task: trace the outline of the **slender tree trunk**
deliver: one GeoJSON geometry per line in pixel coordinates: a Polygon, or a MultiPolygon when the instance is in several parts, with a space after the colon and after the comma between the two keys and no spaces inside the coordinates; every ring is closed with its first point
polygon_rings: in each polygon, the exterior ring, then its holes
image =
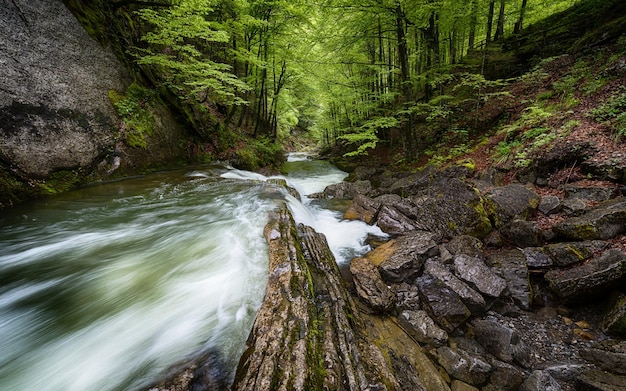
{"type": "Polygon", "coordinates": [[[469,30],[468,45],[468,49],[472,49],[475,44],[475,40],[477,24],[477,0],[473,0],[470,4],[470,13],[469,30]]]}
{"type": "Polygon", "coordinates": [[[506,0],[500,0],[500,7],[497,25],[496,31],[494,39],[495,41],[502,40],[504,37],[504,30],[505,8],[505,4],[506,0]]]}
{"type": "Polygon", "coordinates": [[[522,32],[523,26],[523,21],[524,19],[527,6],[527,0],[522,0],[522,4],[521,6],[519,18],[515,25],[514,30],[514,34],[518,34],[522,32]]]}
{"type": "Polygon", "coordinates": [[[489,4],[489,8],[487,22],[486,41],[485,39],[486,45],[491,42],[491,39],[493,27],[493,22],[495,7],[495,0],[491,0],[489,4]]]}

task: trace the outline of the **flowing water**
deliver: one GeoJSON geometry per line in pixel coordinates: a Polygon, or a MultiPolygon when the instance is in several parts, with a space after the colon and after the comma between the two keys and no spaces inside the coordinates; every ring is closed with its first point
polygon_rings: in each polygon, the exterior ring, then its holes
{"type": "MultiPolygon", "coordinates": [[[[264,292],[267,278],[267,247],[262,233],[269,211],[277,207],[277,199],[287,199],[298,220],[326,233],[333,251],[341,264],[368,249],[363,240],[368,233],[380,233],[376,227],[340,221],[340,214],[315,205],[305,196],[303,204],[263,182],[266,178],[257,174],[220,168],[204,167],[196,171],[172,171],[85,188],[37,203],[1,212],[0,219],[0,390],[11,391],[41,390],[77,391],[134,390],[145,388],[168,368],[195,353],[216,352],[227,370],[234,371],[264,292]]],[[[288,181],[304,194],[320,191],[328,184],[341,181],[346,174],[327,164],[293,156],[286,167],[288,181]]]]}

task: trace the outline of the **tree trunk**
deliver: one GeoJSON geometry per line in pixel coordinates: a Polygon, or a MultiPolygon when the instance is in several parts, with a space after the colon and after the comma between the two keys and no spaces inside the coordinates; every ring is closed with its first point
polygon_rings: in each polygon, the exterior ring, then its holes
{"type": "Polygon", "coordinates": [[[493,22],[495,7],[495,0],[491,0],[489,4],[489,8],[487,22],[486,40],[485,38],[486,45],[491,42],[491,39],[493,27],[493,22]]]}
{"type": "Polygon", "coordinates": [[[496,32],[494,38],[495,41],[502,40],[504,37],[504,30],[505,8],[505,4],[506,0],[500,0],[500,7],[497,25],[496,32]]]}
{"type": "Polygon", "coordinates": [[[475,40],[477,24],[477,0],[472,0],[470,7],[470,15],[469,30],[468,45],[468,49],[473,49],[475,44],[475,40]]]}
{"type": "Polygon", "coordinates": [[[527,6],[527,0],[522,0],[522,4],[521,6],[519,18],[517,22],[515,24],[514,30],[514,34],[520,34],[523,28],[523,21],[524,19],[527,6]]]}

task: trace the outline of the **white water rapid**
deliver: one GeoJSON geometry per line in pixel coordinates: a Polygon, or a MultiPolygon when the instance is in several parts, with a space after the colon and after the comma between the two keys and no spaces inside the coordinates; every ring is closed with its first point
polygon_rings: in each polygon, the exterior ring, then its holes
{"type": "MultiPolygon", "coordinates": [[[[3,211],[0,217],[0,391],[96,391],[144,389],[168,368],[188,358],[190,353],[216,352],[231,377],[263,296],[267,278],[267,247],[262,233],[269,211],[276,207],[276,195],[268,194],[264,176],[252,173],[214,168],[202,168],[193,172],[173,171],[86,188],[44,201],[3,211]]],[[[368,233],[381,234],[376,228],[362,223],[341,221],[340,214],[321,208],[305,198],[304,204],[289,200],[297,219],[326,234],[340,264],[367,250],[363,240],[368,233]]],[[[341,181],[346,174],[328,164],[292,156],[287,180],[303,194],[321,191],[326,185],[341,181]]]]}

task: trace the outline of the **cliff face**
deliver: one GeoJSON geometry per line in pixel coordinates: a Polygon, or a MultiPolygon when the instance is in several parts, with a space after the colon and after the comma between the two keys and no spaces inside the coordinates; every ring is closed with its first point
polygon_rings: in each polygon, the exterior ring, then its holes
{"type": "Polygon", "coordinates": [[[85,181],[87,177],[98,178],[115,168],[126,165],[134,169],[171,160],[180,155],[179,141],[180,131],[168,112],[157,105],[153,111],[155,128],[153,134],[158,140],[149,140],[144,148],[128,148],[118,141],[124,141],[124,129],[120,126],[116,111],[109,98],[111,89],[123,93],[131,82],[130,74],[109,48],[104,48],[91,38],[61,0],[0,0],[0,61],[2,72],[0,82],[0,209],[23,199],[63,190],[85,181]],[[64,177],[66,184],[58,185],[59,177],[64,177]],[[154,154],[150,149],[153,145],[156,150],[154,154]]]}

